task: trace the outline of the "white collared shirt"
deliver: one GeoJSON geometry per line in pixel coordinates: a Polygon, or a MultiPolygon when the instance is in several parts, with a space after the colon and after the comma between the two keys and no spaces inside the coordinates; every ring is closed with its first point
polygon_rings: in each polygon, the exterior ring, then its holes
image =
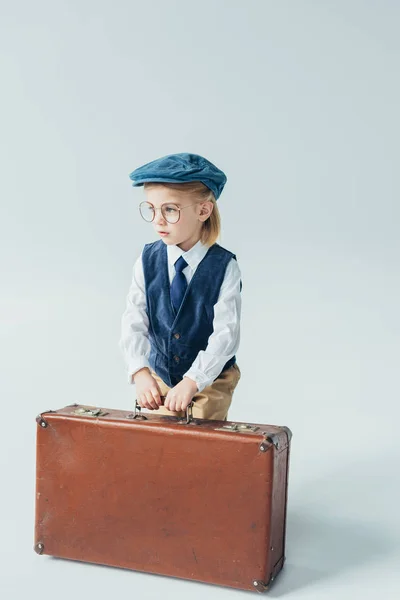
{"type": "MultiPolygon", "coordinates": [[[[214,306],[213,331],[209,338],[206,349],[200,351],[189,369],[183,376],[189,377],[197,383],[198,391],[201,391],[215,380],[221,372],[226,362],[235,355],[239,346],[240,338],[241,297],[240,288],[241,273],[236,259],[232,258],[227,266],[224,279],[221,286],[218,300],[214,306]]],[[[127,369],[129,383],[134,383],[132,377],[137,371],[144,367],[151,369],[148,358],[150,354],[151,345],[148,336],[149,319],[147,314],[145,284],[141,252],[133,267],[133,275],[126,301],[126,307],[121,320],[121,337],[119,343],[127,369]]],[[[204,257],[209,248],[199,240],[192,248],[185,252],[178,245],[167,245],[168,269],[170,285],[175,274],[174,262],[182,255],[189,265],[182,270],[189,284],[198,265],[204,257]]]]}

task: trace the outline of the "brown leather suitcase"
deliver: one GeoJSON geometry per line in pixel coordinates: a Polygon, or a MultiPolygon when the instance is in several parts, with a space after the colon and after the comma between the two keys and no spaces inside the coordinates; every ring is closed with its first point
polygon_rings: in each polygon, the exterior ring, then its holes
{"type": "Polygon", "coordinates": [[[285,544],[289,456],[291,432],[288,428],[263,424],[197,419],[193,419],[191,402],[184,418],[143,413],[136,401],[134,412],[75,404],[57,410],[44,412],[37,416],[36,461],[36,487],[34,549],[38,554],[119,567],[247,590],[265,591],[282,568],[285,560],[285,544]]]}

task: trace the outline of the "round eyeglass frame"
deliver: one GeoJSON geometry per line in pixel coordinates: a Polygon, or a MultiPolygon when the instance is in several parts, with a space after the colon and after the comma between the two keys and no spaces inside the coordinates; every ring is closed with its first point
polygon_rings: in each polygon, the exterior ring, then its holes
{"type": "Polygon", "coordinates": [[[158,209],[154,207],[147,201],[144,201],[139,204],[139,211],[142,218],[148,223],[153,222],[156,214],[156,210],[161,210],[162,215],[167,222],[171,224],[177,223],[180,219],[180,211],[187,207],[192,206],[200,202],[196,202],[192,204],[184,206],[185,207],[180,207],[172,202],[167,202],[162,204],[158,209]],[[163,211],[163,207],[167,205],[170,206],[174,206],[179,211],[178,220],[170,222],[163,211]],[[153,210],[153,217],[150,221],[144,218],[141,209],[142,205],[146,205],[150,206],[153,210]]]}

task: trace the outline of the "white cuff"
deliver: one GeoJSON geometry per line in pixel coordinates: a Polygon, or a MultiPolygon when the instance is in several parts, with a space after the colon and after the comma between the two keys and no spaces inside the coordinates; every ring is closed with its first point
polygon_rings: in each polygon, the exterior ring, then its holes
{"type": "Polygon", "coordinates": [[[202,392],[201,391],[210,384],[209,379],[206,379],[205,374],[196,369],[192,368],[190,370],[183,375],[183,377],[188,377],[196,382],[198,388],[198,392],[202,392]]]}
{"type": "Polygon", "coordinates": [[[151,371],[151,367],[149,362],[147,358],[145,357],[141,357],[141,358],[130,364],[128,368],[128,383],[130,384],[134,384],[132,377],[136,372],[145,367],[148,367],[151,371]]]}

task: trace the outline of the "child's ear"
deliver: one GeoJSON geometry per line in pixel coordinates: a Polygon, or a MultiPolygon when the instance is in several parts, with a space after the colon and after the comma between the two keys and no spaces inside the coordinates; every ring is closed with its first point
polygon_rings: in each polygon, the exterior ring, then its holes
{"type": "Polygon", "coordinates": [[[204,202],[201,207],[200,214],[201,215],[205,215],[210,216],[212,212],[213,208],[213,203],[211,202],[204,202]]]}

